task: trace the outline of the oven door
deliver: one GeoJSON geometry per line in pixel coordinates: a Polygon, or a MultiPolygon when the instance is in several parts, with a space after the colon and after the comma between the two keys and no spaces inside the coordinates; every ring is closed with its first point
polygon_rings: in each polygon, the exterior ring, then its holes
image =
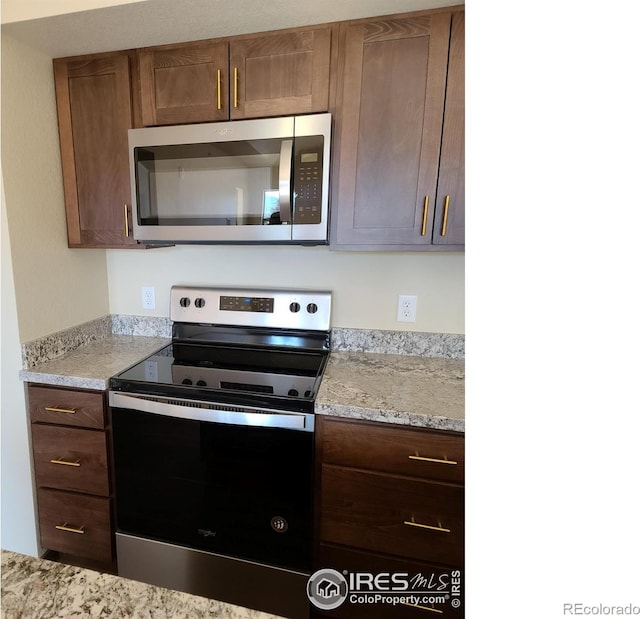
{"type": "Polygon", "coordinates": [[[141,398],[111,391],[117,528],[120,532],[298,571],[309,572],[311,567],[312,504],[313,493],[313,415],[201,408],[209,405],[197,402],[141,398]]]}
{"type": "Polygon", "coordinates": [[[269,412],[214,406],[201,402],[110,392],[116,493],[116,539],[119,576],[296,619],[307,619],[310,614],[306,588],[311,566],[313,439],[313,415],[269,412]]]}

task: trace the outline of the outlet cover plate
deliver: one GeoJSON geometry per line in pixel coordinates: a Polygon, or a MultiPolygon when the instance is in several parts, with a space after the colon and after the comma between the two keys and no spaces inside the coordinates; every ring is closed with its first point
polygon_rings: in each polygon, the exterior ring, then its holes
{"type": "Polygon", "coordinates": [[[155,288],[151,286],[142,287],[142,305],[143,309],[155,309],[155,288]]]}
{"type": "Polygon", "coordinates": [[[417,296],[413,295],[398,295],[397,318],[397,322],[416,322],[417,306],[417,296]]]}

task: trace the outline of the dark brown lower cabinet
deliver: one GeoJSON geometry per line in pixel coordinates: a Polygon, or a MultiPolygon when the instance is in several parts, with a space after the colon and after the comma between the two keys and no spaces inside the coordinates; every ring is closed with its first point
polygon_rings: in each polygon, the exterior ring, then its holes
{"type": "Polygon", "coordinates": [[[110,471],[109,429],[104,393],[100,392],[29,384],[28,394],[39,526],[40,544],[47,551],[44,557],[74,565],[115,573],[116,563],[113,524],[113,498],[110,471]]]}
{"type": "Polygon", "coordinates": [[[89,559],[109,563],[112,559],[111,534],[110,499],[105,497],[99,497],[43,488],[38,488],[39,523],[41,544],[47,548],[89,559]]]}
{"type": "Polygon", "coordinates": [[[455,433],[320,416],[317,422],[316,440],[318,484],[314,570],[331,568],[346,576],[349,592],[345,601],[335,610],[313,610],[313,617],[357,618],[364,617],[396,618],[425,616],[464,617],[464,435],[455,433]],[[359,577],[356,573],[370,574],[380,579],[381,588],[367,584],[369,576],[359,577]],[[382,599],[374,597],[386,588],[393,592],[382,599]],[[365,595],[368,586],[373,597],[365,595]],[[406,599],[415,592],[413,602],[406,599]],[[365,578],[361,582],[348,579],[365,578]]]}

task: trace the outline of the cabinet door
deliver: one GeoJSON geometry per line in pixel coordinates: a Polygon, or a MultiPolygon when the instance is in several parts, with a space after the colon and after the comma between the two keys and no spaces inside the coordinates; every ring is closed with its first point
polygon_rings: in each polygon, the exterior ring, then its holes
{"type": "Polygon", "coordinates": [[[105,432],[40,424],[32,424],[33,456],[36,482],[39,487],[47,487],[106,496],[110,493],[106,436],[105,432]]]}
{"type": "Polygon", "coordinates": [[[316,426],[323,463],[346,467],[413,477],[435,481],[464,484],[464,434],[452,433],[386,424],[332,418],[327,416],[320,416],[316,426]]]}
{"type": "Polygon", "coordinates": [[[130,54],[126,52],[96,56],[54,60],[54,67],[69,247],[118,247],[135,245],[128,219],[131,198],[128,149],[128,131],[132,126],[131,79],[130,54]]]}
{"type": "Polygon", "coordinates": [[[147,49],[139,51],[141,97],[143,122],[144,126],[189,123],[224,120],[229,119],[228,92],[228,46],[226,42],[207,42],[147,49]]]}
{"type": "Polygon", "coordinates": [[[28,388],[28,397],[31,422],[36,423],[56,424],[96,429],[103,429],[105,425],[104,393],[66,389],[62,389],[58,387],[38,386],[30,384],[28,388]]]}
{"type": "Polygon", "coordinates": [[[301,114],[328,111],[328,105],[331,29],[326,27],[312,30],[287,32],[283,34],[272,34],[249,38],[234,39],[230,43],[231,119],[301,114]]]}
{"type": "Polygon", "coordinates": [[[465,127],[465,69],[464,13],[455,13],[452,20],[451,40],[441,156],[435,214],[435,224],[433,234],[433,243],[442,245],[465,244],[465,156],[464,149],[465,127]]]}
{"type": "Polygon", "coordinates": [[[322,513],[319,530],[320,539],[325,542],[422,561],[452,566],[464,565],[464,487],[329,465],[323,465],[320,498],[322,513]]]}
{"type": "Polygon", "coordinates": [[[39,513],[39,523],[41,543],[44,548],[105,562],[112,561],[112,539],[110,506],[110,499],[49,489],[39,488],[37,493],[39,513]]]}
{"type": "Polygon", "coordinates": [[[432,233],[433,202],[436,192],[446,84],[451,13],[443,13],[398,19],[376,20],[347,25],[340,59],[341,87],[337,114],[340,118],[338,186],[333,195],[337,201],[333,245],[358,249],[375,248],[400,249],[423,248],[429,245],[432,233]]]}

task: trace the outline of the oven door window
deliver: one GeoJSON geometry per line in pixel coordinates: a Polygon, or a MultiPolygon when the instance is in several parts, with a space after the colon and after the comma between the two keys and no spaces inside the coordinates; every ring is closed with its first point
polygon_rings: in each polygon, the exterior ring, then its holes
{"type": "Polygon", "coordinates": [[[269,428],[244,427],[179,419],[124,409],[113,409],[113,422],[118,531],[292,569],[307,571],[311,568],[313,433],[269,428]]]}

